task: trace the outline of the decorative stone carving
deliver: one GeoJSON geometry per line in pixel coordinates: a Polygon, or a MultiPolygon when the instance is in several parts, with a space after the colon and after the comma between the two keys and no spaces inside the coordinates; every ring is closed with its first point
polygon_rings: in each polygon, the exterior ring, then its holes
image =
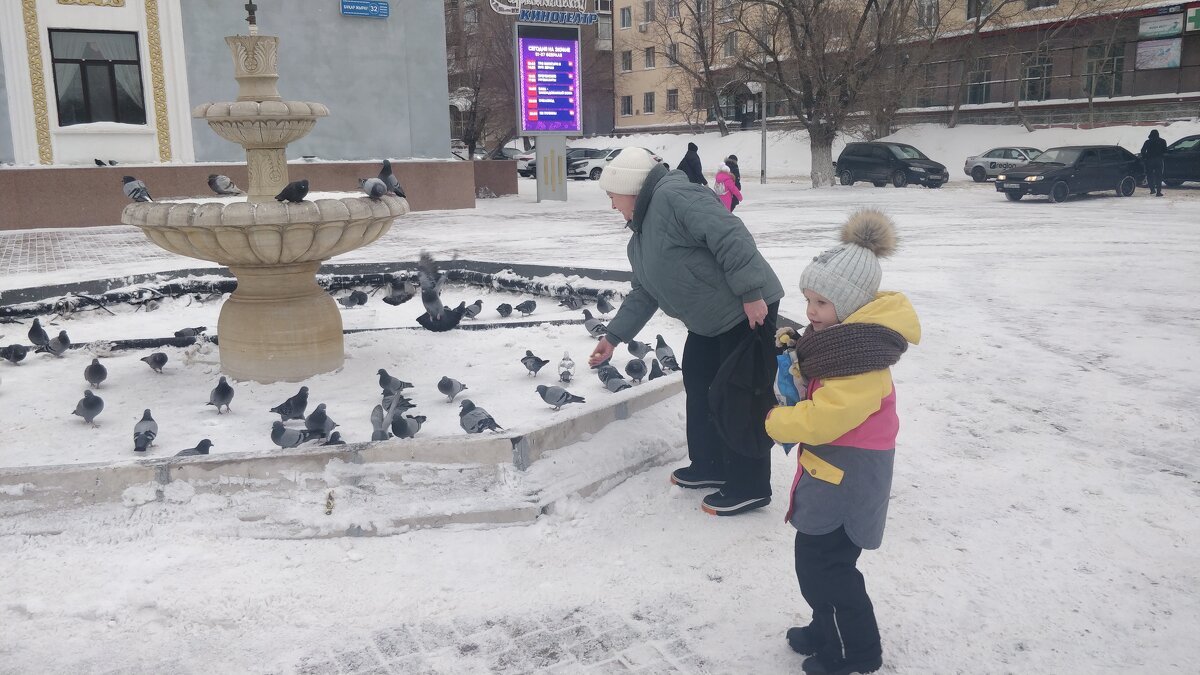
{"type": "Polygon", "coordinates": [[[233,54],[235,69],[235,78],[239,84],[238,101],[282,101],[277,89],[277,64],[278,38],[271,36],[232,36],[225,39],[233,54]]]}
{"type": "Polygon", "coordinates": [[[169,162],[172,158],[170,128],[168,110],[158,9],[158,0],[145,0],[145,8],[151,77],[151,86],[155,109],[155,120],[160,162],[169,162]]]}

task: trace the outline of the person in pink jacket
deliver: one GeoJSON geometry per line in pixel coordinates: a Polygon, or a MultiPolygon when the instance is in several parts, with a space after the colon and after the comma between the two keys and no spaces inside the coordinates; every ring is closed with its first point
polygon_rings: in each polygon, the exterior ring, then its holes
{"type": "Polygon", "coordinates": [[[721,164],[717,172],[713,189],[716,194],[727,210],[731,211],[734,197],[740,202],[744,201],[743,195],[737,187],[734,177],[726,164],[721,164]]]}

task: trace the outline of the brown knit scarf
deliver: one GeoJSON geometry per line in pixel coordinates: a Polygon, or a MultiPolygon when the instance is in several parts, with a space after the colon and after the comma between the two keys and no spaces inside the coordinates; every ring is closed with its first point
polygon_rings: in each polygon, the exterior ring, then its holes
{"type": "Polygon", "coordinates": [[[907,348],[907,340],[896,331],[877,324],[866,323],[837,324],[817,333],[810,324],[803,334],[797,339],[795,347],[799,367],[803,375],[808,378],[844,377],[887,368],[896,363],[907,348]]]}

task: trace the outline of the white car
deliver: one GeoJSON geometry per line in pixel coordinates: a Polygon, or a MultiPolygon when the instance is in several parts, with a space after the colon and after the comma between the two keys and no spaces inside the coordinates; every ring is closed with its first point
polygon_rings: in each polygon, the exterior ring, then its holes
{"type": "MultiPolygon", "coordinates": [[[[603,170],[607,163],[620,154],[623,148],[609,148],[601,150],[587,150],[582,153],[582,157],[575,157],[568,171],[568,178],[599,180],[603,170]],[[587,160],[581,163],[580,159],[587,160]]],[[[648,150],[656,162],[662,162],[662,157],[648,150]]]]}
{"type": "Polygon", "coordinates": [[[1039,149],[1026,147],[1002,147],[992,149],[980,155],[968,157],[965,161],[964,172],[976,182],[983,182],[1005,171],[1020,167],[1034,160],[1043,152],[1039,149]]]}
{"type": "Polygon", "coordinates": [[[517,171],[520,176],[525,177],[530,177],[534,174],[528,165],[533,162],[536,156],[535,152],[531,150],[531,151],[519,153],[515,158],[517,162],[517,171]]]}

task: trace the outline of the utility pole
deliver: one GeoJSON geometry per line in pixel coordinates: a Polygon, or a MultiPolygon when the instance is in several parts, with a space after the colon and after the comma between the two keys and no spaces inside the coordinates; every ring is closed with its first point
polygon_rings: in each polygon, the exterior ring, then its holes
{"type": "Polygon", "coordinates": [[[764,82],[762,86],[760,113],[761,139],[760,178],[760,184],[766,185],[767,181],[766,171],[767,161],[767,125],[766,121],[767,115],[767,87],[764,82]]]}

